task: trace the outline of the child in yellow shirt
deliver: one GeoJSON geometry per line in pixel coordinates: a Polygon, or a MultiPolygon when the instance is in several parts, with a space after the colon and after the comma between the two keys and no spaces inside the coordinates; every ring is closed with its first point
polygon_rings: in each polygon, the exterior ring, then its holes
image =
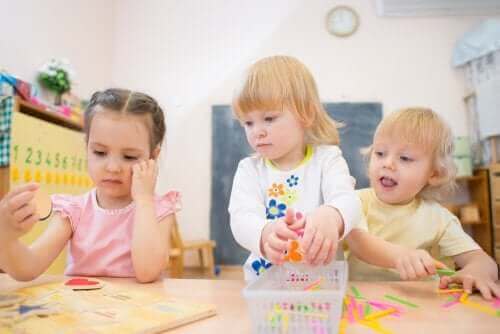
{"type": "MultiPolygon", "coordinates": [[[[369,153],[369,166],[368,171],[371,188],[359,190],[358,194],[361,200],[364,219],[359,227],[393,244],[427,251],[437,258],[445,261],[451,258],[460,269],[454,276],[441,278],[440,287],[445,288],[451,283],[462,283],[465,290],[470,293],[473,288],[477,288],[486,299],[490,299],[492,295],[500,296],[500,288],[495,282],[498,278],[498,269],[496,263],[464,232],[458,219],[436,201],[454,187],[455,168],[452,160],[453,140],[451,131],[438,115],[430,109],[418,108],[408,108],[391,114],[382,120],[375,133],[373,143],[369,153]]],[[[367,264],[351,253],[348,258],[351,279],[358,280],[369,279],[392,280],[400,278],[394,272],[367,264]]],[[[416,258],[411,268],[407,270],[411,278],[429,276],[428,257],[416,258]]]]}

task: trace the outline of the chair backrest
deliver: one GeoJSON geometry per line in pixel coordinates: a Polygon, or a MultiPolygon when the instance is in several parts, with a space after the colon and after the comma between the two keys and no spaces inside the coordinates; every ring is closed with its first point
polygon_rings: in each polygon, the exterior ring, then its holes
{"type": "Polygon", "coordinates": [[[170,238],[171,243],[170,247],[173,248],[178,248],[182,250],[184,246],[180,233],[177,222],[177,219],[174,217],[173,223],[171,229],[171,240],[170,238]]]}

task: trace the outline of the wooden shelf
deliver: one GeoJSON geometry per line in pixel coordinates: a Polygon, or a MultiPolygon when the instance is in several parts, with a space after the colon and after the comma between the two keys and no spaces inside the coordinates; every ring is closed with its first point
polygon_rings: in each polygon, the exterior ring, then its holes
{"type": "Polygon", "coordinates": [[[49,122],[57,124],[70,129],[79,131],[83,131],[83,124],[67,117],[63,116],[58,113],[54,111],[46,110],[38,106],[28,102],[16,97],[16,102],[18,106],[17,110],[25,114],[39,118],[49,122]]]}
{"type": "Polygon", "coordinates": [[[485,178],[475,175],[471,176],[461,176],[456,178],[456,181],[459,182],[466,182],[483,181],[484,179],[485,178]]]}

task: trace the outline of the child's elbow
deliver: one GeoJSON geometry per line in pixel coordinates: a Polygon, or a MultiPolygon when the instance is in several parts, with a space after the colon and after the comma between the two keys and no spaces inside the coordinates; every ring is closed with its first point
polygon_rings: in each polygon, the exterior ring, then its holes
{"type": "Polygon", "coordinates": [[[33,273],[9,273],[10,276],[17,281],[27,282],[35,279],[40,275],[37,275],[33,273]]]}
{"type": "Polygon", "coordinates": [[[136,280],[140,283],[150,283],[154,282],[160,277],[161,273],[162,272],[156,271],[138,271],[140,272],[136,272],[136,280]]]}

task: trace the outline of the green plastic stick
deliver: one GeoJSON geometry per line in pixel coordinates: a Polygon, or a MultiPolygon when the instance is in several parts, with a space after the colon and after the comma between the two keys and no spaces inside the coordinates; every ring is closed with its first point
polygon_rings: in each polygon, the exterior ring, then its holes
{"type": "Polygon", "coordinates": [[[359,299],[363,299],[363,297],[360,292],[355,286],[351,286],[351,289],[355,296],[355,298],[359,299]]]}
{"type": "Polygon", "coordinates": [[[418,305],[412,303],[408,301],[401,299],[401,298],[390,295],[385,295],[384,298],[409,306],[414,308],[418,308],[418,305]]]}
{"type": "Polygon", "coordinates": [[[451,276],[455,275],[456,272],[454,270],[450,269],[436,269],[437,272],[439,276],[451,276]]]}

